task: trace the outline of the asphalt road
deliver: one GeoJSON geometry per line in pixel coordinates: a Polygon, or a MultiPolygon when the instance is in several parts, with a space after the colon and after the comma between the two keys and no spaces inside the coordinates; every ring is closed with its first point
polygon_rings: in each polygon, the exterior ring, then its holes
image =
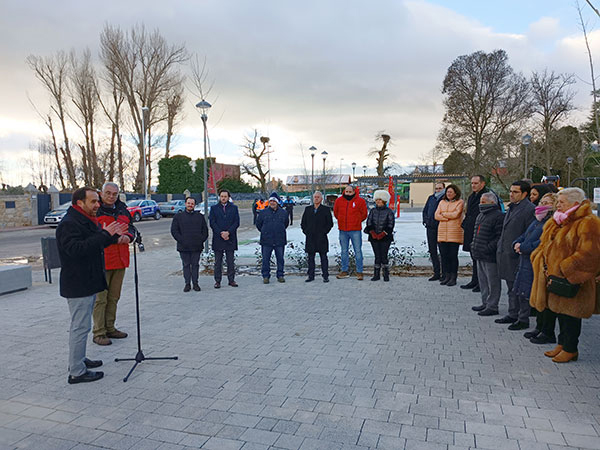
{"type": "MultiPolygon", "coordinates": [[[[0,263],[28,263],[37,268],[41,267],[41,238],[54,236],[56,229],[48,227],[41,228],[23,229],[12,231],[5,230],[0,232],[0,263]]],[[[170,234],[171,217],[164,217],[159,220],[146,219],[135,224],[142,235],[144,245],[147,250],[168,245],[173,245],[173,239],[170,234]]],[[[254,228],[251,209],[240,209],[240,232],[248,231],[254,228]]],[[[294,218],[298,221],[303,207],[297,207],[294,211],[294,218]]]]}

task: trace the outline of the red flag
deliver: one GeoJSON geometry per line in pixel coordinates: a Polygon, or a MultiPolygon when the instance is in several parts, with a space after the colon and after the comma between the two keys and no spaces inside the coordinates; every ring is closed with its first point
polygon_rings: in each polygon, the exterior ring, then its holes
{"type": "Polygon", "coordinates": [[[390,200],[389,204],[390,206],[395,204],[394,186],[392,176],[389,176],[389,182],[388,191],[390,195],[390,200]]]}

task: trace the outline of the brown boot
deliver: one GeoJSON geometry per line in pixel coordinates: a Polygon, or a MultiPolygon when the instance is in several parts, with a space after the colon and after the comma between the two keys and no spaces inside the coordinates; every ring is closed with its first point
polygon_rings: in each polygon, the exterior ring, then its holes
{"type": "Polygon", "coordinates": [[[572,353],[567,352],[563,350],[556,356],[552,359],[553,362],[558,363],[566,363],[572,361],[577,361],[578,357],[578,352],[572,353]]]}
{"type": "Polygon", "coordinates": [[[557,345],[554,350],[547,351],[543,354],[548,357],[553,358],[559,354],[562,351],[563,347],[562,345],[557,345]]]}
{"type": "Polygon", "coordinates": [[[363,278],[363,273],[357,273],[356,276],[357,280],[363,280],[364,276],[363,278]]]}
{"type": "Polygon", "coordinates": [[[345,271],[342,271],[336,275],[336,278],[340,279],[347,278],[349,277],[349,273],[345,271]]]}
{"type": "Polygon", "coordinates": [[[115,330],[111,332],[107,332],[106,337],[116,339],[123,339],[128,337],[128,334],[117,329],[115,329],[115,330]]]}
{"type": "Polygon", "coordinates": [[[92,341],[98,345],[104,346],[111,345],[112,343],[112,341],[105,335],[98,335],[100,336],[95,336],[92,341]]]}

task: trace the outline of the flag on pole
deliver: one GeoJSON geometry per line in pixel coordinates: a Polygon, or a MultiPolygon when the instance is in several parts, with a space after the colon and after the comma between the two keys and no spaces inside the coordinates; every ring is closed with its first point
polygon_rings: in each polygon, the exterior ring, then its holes
{"type": "Polygon", "coordinates": [[[389,180],[388,191],[390,195],[390,200],[389,204],[390,206],[395,204],[395,198],[394,185],[393,181],[392,176],[389,176],[389,180]]]}

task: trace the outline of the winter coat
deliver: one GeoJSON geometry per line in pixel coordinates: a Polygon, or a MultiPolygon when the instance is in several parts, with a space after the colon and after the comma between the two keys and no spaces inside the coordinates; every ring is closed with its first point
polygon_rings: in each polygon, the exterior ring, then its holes
{"type": "Polygon", "coordinates": [[[472,192],[467,200],[466,213],[461,226],[464,231],[464,237],[463,250],[467,252],[471,251],[471,244],[473,239],[475,226],[476,221],[480,213],[479,208],[481,197],[484,193],[489,192],[488,188],[484,186],[479,192],[472,192]]]}
{"type": "Polygon", "coordinates": [[[260,239],[260,244],[274,247],[285,246],[287,242],[286,233],[286,229],[289,224],[289,215],[285,209],[279,207],[275,210],[270,207],[268,207],[260,212],[257,217],[256,224],[257,229],[261,232],[260,239]]]}
{"type": "Polygon", "coordinates": [[[504,213],[498,207],[481,212],[477,217],[473,231],[473,238],[470,251],[473,259],[478,261],[496,263],[497,245],[501,235],[502,231],[504,217],[504,213]]]}
{"type": "Polygon", "coordinates": [[[600,272],[600,219],[593,214],[588,200],[584,200],[579,208],[571,214],[560,226],[552,219],[545,224],[538,248],[531,255],[534,277],[530,299],[530,304],[540,311],[548,307],[555,313],[567,315],[578,318],[588,318],[594,313],[600,313],[596,308],[596,285],[595,278],[600,272]],[[572,298],[565,298],[548,292],[546,288],[546,277],[544,273],[544,259],[547,265],[547,274],[565,278],[571,283],[580,284],[579,290],[576,296],[572,298]]]}
{"type": "Polygon", "coordinates": [[[505,215],[502,234],[498,243],[497,256],[497,261],[499,270],[500,278],[509,281],[514,281],[515,279],[519,264],[519,256],[514,250],[513,242],[524,233],[535,218],[535,206],[526,198],[517,204],[510,204],[508,213],[505,215]]]}
{"type": "Polygon", "coordinates": [[[235,204],[228,202],[224,205],[220,202],[211,207],[209,217],[210,227],[213,233],[212,240],[212,246],[213,250],[225,251],[238,249],[237,230],[240,224],[240,220],[238,208],[235,204]],[[224,240],[220,233],[224,231],[229,231],[229,240],[224,240]]]}
{"type": "Polygon", "coordinates": [[[104,248],[116,242],[119,236],[112,236],[73,207],[69,207],[68,211],[57,227],[56,233],[57,245],[61,264],[60,279],[60,296],[67,298],[75,298],[91,296],[107,289],[104,262],[104,248]]]}
{"type": "Polygon", "coordinates": [[[177,251],[182,252],[198,252],[202,251],[204,243],[208,237],[208,229],[203,214],[197,211],[188,212],[186,209],[184,211],[175,215],[172,220],[171,229],[171,234],[177,242],[177,251]]]}
{"type": "Polygon", "coordinates": [[[306,235],[305,250],[308,253],[327,253],[329,244],[327,235],[333,226],[333,221],[331,209],[325,205],[321,204],[316,211],[313,205],[306,206],[301,219],[301,226],[302,232],[306,235]]]}
{"type": "Polygon", "coordinates": [[[461,244],[463,241],[463,230],[461,226],[463,216],[464,202],[462,199],[453,201],[441,200],[435,213],[435,219],[439,222],[438,231],[438,242],[451,242],[461,244]]]}
{"type": "Polygon", "coordinates": [[[438,198],[436,198],[435,194],[431,194],[428,198],[422,212],[422,218],[423,224],[428,228],[438,229],[439,222],[435,218],[435,212],[439,204],[443,197],[443,194],[438,198]]]}
{"type": "Polygon", "coordinates": [[[378,234],[384,232],[386,233],[386,236],[379,240],[384,242],[393,240],[393,232],[395,223],[395,219],[393,210],[386,206],[381,207],[376,207],[371,209],[368,216],[366,226],[364,230],[365,233],[369,234],[368,240],[371,242],[376,241],[369,232],[373,231],[378,234]]]}
{"type": "Polygon", "coordinates": [[[350,200],[346,199],[343,195],[337,198],[334,204],[334,215],[338,221],[338,228],[342,231],[356,231],[362,229],[362,222],[367,218],[368,212],[367,206],[365,200],[356,194],[350,200]]]}
{"type": "Polygon", "coordinates": [[[519,265],[513,288],[514,293],[525,298],[529,298],[534,277],[533,269],[530,257],[532,252],[537,248],[540,243],[540,238],[546,221],[551,218],[550,214],[541,221],[534,220],[527,229],[525,233],[518,238],[513,243],[513,249],[515,244],[520,243],[519,265]]]}
{"type": "MultiPolygon", "coordinates": [[[[135,229],[132,224],[131,216],[125,203],[117,199],[113,207],[104,204],[98,209],[96,217],[101,226],[107,225],[113,222],[128,223],[128,233],[125,235],[130,238],[130,242],[133,241],[135,234],[135,229]]],[[[105,264],[106,270],[122,269],[129,267],[130,259],[129,243],[120,244],[116,243],[111,245],[104,250],[105,264]]]]}

